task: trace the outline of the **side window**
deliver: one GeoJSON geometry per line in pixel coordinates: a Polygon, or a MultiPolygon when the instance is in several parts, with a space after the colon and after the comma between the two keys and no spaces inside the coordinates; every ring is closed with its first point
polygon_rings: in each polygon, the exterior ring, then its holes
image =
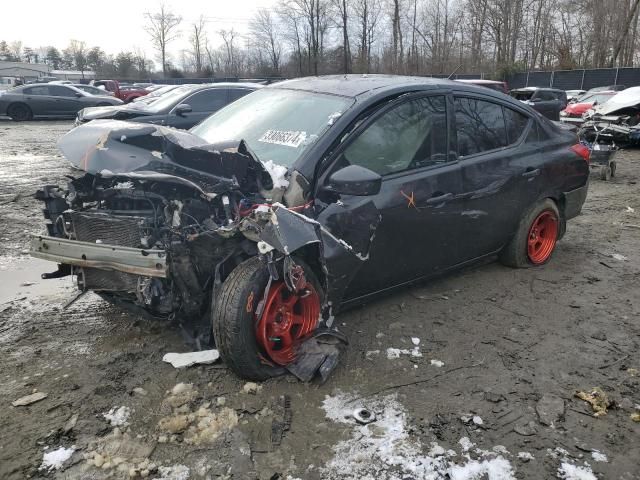
{"type": "Polygon", "coordinates": [[[24,94],[27,95],[40,95],[44,96],[49,95],[49,86],[38,86],[36,87],[31,87],[24,90],[24,94]]]}
{"type": "Polygon", "coordinates": [[[218,88],[216,89],[210,89],[201,91],[194,94],[183,101],[182,103],[186,103],[191,106],[193,112],[211,112],[219,109],[228,103],[227,100],[227,90],[222,88],[218,88]]]}
{"type": "Polygon", "coordinates": [[[503,108],[507,132],[507,136],[509,145],[516,143],[525,130],[530,120],[529,117],[516,111],[506,107],[503,108]]]}
{"type": "Polygon", "coordinates": [[[555,95],[551,92],[547,91],[540,91],[542,92],[538,92],[537,98],[538,98],[543,101],[554,101],[557,99],[555,95]]]}
{"type": "Polygon", "coordinates": [[[507,135],[503,113],[501,105],[486,101],[463,97],[456,97],[454,101],[455,105],[455,116],[456,120],[458,152],[459,156],[464,157],[507,146],[507,135]]]}
{"type": "Polygon", "coordinates": [[[358,165],[367,168],[381,175],[447,162],[447,136],[446,101],[444,96],[432,96],[407,101],[388,111],[374,121],[345,149],[338,162],[339,166],[358,165]]]}
{"type": "Polygon", "coordinates": [[[229,101],[232,102],[246,95],[251,92],[251,90],[245,89],[230,89],[229,92],[229,101]]]}
{"type": "Polygon", "coordinates": [[[63,86],[51,85],[49,87],[50,95],[60,97],[75,97],[75,92],[72,90],[63,86]]]}

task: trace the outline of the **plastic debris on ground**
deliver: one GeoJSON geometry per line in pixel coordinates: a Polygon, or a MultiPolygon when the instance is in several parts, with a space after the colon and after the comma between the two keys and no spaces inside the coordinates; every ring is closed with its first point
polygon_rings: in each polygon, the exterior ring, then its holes
{"type": "Polygon", "coordinates": [[[13,407],[22,406],[26,406],[42,400],[48,396],[48,394],[43,392],[36,392],[29,395],[20,398],[12,402],[13,407]]]}
{"type": "Polygon", "coordinates": [[[607,455],[599,451],[594,449],[591,453],[592,459],[596,462],[601,462],[605,463],[609,461],[607,455]]]}
{"type": "Polygon", "coordinates": [[[439,368],[444,366],[444,362],[441,361],[436,359],[431,359],[430,362],[430,364],[439,368]]]}
{"type": "Polygon", "coordinates": [[[45,452],[43,455],[42,463],[39,469],[42,470],[46,470],[50,471],[55,470],[59,470],[67,460],[71,457],[75,450],[73,446],[69,448],[60,447],[57,449],[49,452],[45,452]]]}
{"type": "Polygon", "coordinates": [[[588,402],[591,406],[594,412],[593,417],[599,417],[607,414],[607,409],[614,404],[610,401],[606,393],[600,387],[595,387],[589,392],[579,391],[575,393],[576,397],[588,402]]]}
{"type": "Polygon", "coordinates": [[[214,349],[209,350],[181,353],[168,353],[163,356],[162,361],[169,363],[175,368],[183,368],[198,364],[211,364],[217,361],[220,356],[218,350],[214,349]]]}
{"type": "Polygon", "coordinates": [[[396,359],[400,358],[400,356],[404,355],[419,358],[423,356],[418,345],[411,349],[387,348],[386,352],[387,354],[387,359],[396,359]]]}

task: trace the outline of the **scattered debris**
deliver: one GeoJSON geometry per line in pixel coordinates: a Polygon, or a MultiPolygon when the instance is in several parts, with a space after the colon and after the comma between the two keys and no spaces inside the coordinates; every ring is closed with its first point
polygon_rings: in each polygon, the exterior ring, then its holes
{"type": "Polygon", "coordinates": [[[88,464],[101,469],[106,470],[113,469],[128,475],[133,478],[138,475],[143,476],[147,476],[158,467],[148,459],[155,447],[155,443],[146,443],[138,439],[134,439],[127,433],[122,433],[117,426],[111,434],[96,441],[89,444],[87,452],[83,456],[88,464]]]}
{"type": "Polygon", "coordinates": [[[253,382],[247,382],[243,387],[242,391],[247,394],[255,395],[261,392],[262,388],[262,385],[258,385],[257,383],[253,382]]]}
{"type": "Polygon", "coordinates": [[[444,362],[440,360],[435,359],[431,359],[430,362],[430,364],[439,368],[444,366],[444,362]]]}
{"type": "Polygon", "coordinates": [[[632,421],[636,422],[640,422],[640,413],[635,413],[630,416],[630,417],[632,421]]]}
{"type": "Polygon", "coordinates": [[[536,424],[532,421],[523,420],[523,421],[516,423],[513,429],[515,433],[524,436],[531,436],[537,434],[537,429],[536,424]]]}
{"type": "Polygon", "coordinates": [[[419,358],[423,356],[418,345],[413,347],[415,348],[409,349],[387,348],[386,353],[387,351],[387,359],[398,359],[401,355],[405,355],[413,357],[419,358]]]}
{"type": "Polygon", "coordinates": [[[537,403],[535,408],[540,422],[542,425],[549,426],[553,426],[564,417],[565,409],[564,400],[560,397],[556,395],[547,393],[543,395],[541,399],[537,403]]]}
{"type": "Polygon", "coordinates": [[[566,461],[561,464],[561,465],[558,469],[557,474],[559,478],[566,480],[597,480],[597,477],[593,473],[591,469],[588,465],[582,466],[574,465],[566,461]]]}
{"type": "Polygon", "coordinates": [[[635,209],[634,208],[630,206],[626,206],[626,212],[629,213],[635,213],[635,209]]]}
{"type": "Polygon", "coordinates": [[[615,253],[611,255],[612,258],[619,261],[626,261],[627,259],[627,257],[621,254],[615,253]]]}
{"type": "Polygon", "coordinates": [[[169,363],[175,368],[183,368],[198,364],[211,364],[217,361],[220,356],[218,350],[214,349],[208,350],[194,352],[180,353],[168,353],[163,356],[162,361],[169,363]]]}
{"type": "Polygon", "coordinates": [[[271,444],[275,446],[280,446],[285,431],[290,429],[292,417],[291,400],[288,395],[281,395],[273,407],[273,413],[274,417],[271,424],[271,444]]]}
{"type": "Polygon", "coordinates": [[[596,462],[600,462],[607,463],[608,459],[607,455],[595,449],[591,452],[592,459],[596,462]]]}
{"type": "Polygon", "coordinates": [[[235,411],[227,407],[222,407],[217,410],[212,410],[210,402],[204,402],[199,407],[192,409],[189,403],[196,399],[198,394],[191,384],[180,383],[173,388],[163,403],[172,410],[171,414],[161,418],[158,422],[158,430],[164,433],[157,438],[160,443],[173,442],[181,442],[194,445],[210,444],[223,434],[232,430],[238,423],[238,416],[235,411]]]}
{"type": "Polygon", "coordinates": [[[148,394],[148,393],[144,388],[140,387],[136,387],[132,389],[132,392],[137,395],[143,396],[147,396],[148,394]]]}
{"type": "Polygon", "coordinates": [[[353,418],[360,424],[365,425],[374,422],[376,419],[376,414],[371,411],[365,408],[359,408],[354,410],[353,414],[353,418]]]}
{"type": "Polygon", "coordinates": [[[63,432],[66,434],[73,430],[73,429],[76,425],[79,418],[79,414],[73,414],[67,421],[63,427],[63,432]]]}
{"type": "Polygon", "coordinates": [[[483,425],[484,422],[483,421],[481,417],[476,415],[477,416],[473,416],[472,421],[475,425],[483,425]]]}
{"type": "Polygon", "coordinates": [[[44,453],[41,466],[40,465],[39,470],[49,470],[47,471],[57,470],[61,469],[64,463],[71,457],[75,450],[75,447],[65,448],[61,446],[56,450],[44,453]]]}
{"type": "Polygon", "coordinates": [[[124,406],[118,407],[114,407],[107,412],[103,414],[103,417],[109,422],[111,426],[117,427],[129,425],[128,420],[130,416],[131,412],[131,408],[124,406]]]}
{"type": "Polygon", "coordinates": [[[418,346],[420,343],[420,338],[416,337],[412,337],[411,340],[414,346],[418,346]]]}
{"type": "Polygon", "coordinates": [[[575,392],[575,396],[587,402],[591,405],[594,412],[593,417],[599,417],[607,414],[607,408],[611,407],[614,404],[609,399],[606,393],[600,387],[595,387],[588,393],[581,391],[575,392]]]}
{"type": "Polygon", "coordinates": [[[29,395],[24,396],[12,402],[13,407],[22,406],[26,406],[42,400],[48,396],[48,394],[43,392],[36,392],[29,395]]]}

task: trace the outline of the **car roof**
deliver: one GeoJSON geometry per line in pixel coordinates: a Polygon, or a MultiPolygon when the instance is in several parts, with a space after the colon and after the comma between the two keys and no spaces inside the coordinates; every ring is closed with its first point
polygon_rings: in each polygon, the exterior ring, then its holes
{"type": "Polygon", "coordinates": [[[196,84],[192,84],[178,85],[181,86],[189,86],[193,91],[212,87],[217,88],[231,88],[235,87],[244,88],[251,88],[255,89],[264,87],[262,85],[257,83],[241,82],[215,82],[217,83],[196,84]]]}
{"type": "Polygon", "coordinates": [[[404,87],[426,86],[434,88],[445,86],[452,87],[458,87],[463,84],[444,79],[380,74],[368,74],[362,75],[353,74],[349,75],[332,75],[312,77],[306,77],[279,82],[264,88],[288,89],[352,97],[356,97],[375,90],[380,91],[398,89],[404,87]]]}
{"type": "Polygon", "coordinates": [[[502,85],[506,82],[501,81],[482,79],[457,79],[454,81],[465,83],[481,85],[483,84],[494,85],[502,85]]]}
{"type": "Polygon", "coordinates": [[[547,87],[541,87],[529,86],[531,87],[527,87],[517,88],[510,91],[514,91],[518,92],[527,91],[538,91],[542,90],[546,91],[550,91],[565,92],[565,91],[560,89],[547,87]]]}

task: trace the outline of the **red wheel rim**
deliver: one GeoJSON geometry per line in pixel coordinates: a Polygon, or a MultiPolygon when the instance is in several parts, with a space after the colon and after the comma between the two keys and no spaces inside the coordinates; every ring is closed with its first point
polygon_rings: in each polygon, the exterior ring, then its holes
{"type": "Polygon", "coordinates": [[[317,326],[320,312],[319,295],[309,281],[298,293],[291,292],[283,281],[273,282],[267,297],[262,315],[256,325],[256,337],[258,342],[271,361],[279,365],[287,365],[295,359],[297,346],[301,340],[315,330],[317,326]]]}
{"type": "Polygon", "coordinates": [[[534,264],[539,264],[543,263],[549,258],[553,251],[557,240],[558,230],[558,220],[554,211],[546,210],[539,214],[533,222],[528,234],[528,258],[534,264]]]}

